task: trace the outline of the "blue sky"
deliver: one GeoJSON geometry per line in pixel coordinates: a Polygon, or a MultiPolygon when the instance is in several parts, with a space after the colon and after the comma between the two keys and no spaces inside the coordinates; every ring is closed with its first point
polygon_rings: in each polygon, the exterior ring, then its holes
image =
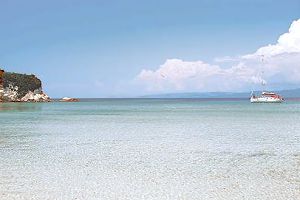
{"type": "Polygon", "coordinates": [[[169,59],[180,59],[186,61],[196,61],[200,60],[214,65],[216,58],[244,55],[254,52],[261,47],[271,44],[275,44],[279,36],[287,31],[292,22],[300,18],[300,0],[275,1],[267,0],[218,0],[178,1],[174,0],[156,1],[121,0],[100,1],[53,0],[49,1],[29,0],[25,1],[5,0],[0,0],[0,66],[6,70],[24,73],[33,73],[42,79],[44,90],[52,97],[72,96],[79,97],[114,97],[137,96],[149,93],[154,93],[192,91],[207,91],[199,87],[161,87],[157,90],[152,90],[135,81],[143,69],[155,71],[169,59]]]}

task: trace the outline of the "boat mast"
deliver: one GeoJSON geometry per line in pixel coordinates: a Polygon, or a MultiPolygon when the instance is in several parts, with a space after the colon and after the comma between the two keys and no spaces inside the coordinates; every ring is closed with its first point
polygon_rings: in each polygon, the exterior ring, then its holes
{"type": "MultiPolygon", "coordinates": [[[[263,91],[266,91],[266,82],[263,78],[264,76],[264,72],[262,69],[261,76],[261,80],[262,78],[261,82],[263,91]]],[[[262,67],[264,64],[264,55],[261,55],[262,67]]]]}

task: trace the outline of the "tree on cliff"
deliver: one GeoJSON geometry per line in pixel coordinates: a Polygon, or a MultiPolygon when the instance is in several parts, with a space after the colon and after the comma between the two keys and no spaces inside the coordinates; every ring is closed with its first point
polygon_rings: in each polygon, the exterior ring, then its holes
{"type": "Polygon", "coordinates": [[[14,87],[18,86],[18,98],[20,98],[26,95],[29,91],[33,91],[42,88],[42,84],[40,79],[38,79],[35,75],[31,75],[21,74],[15,73],[5,72],[3,76],[3,84],[4,88],[8,88],[10,84],[11,85],[14,87]]]}

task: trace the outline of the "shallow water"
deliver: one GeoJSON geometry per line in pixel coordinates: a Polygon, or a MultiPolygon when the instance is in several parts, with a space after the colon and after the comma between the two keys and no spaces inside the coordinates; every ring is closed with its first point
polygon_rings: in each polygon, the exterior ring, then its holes
{"type": "Polygon", "coordinates": [[[70,103],[0,104],[0,199],[128,199],[132,200],[153,199],[300,199],[300,102],[288,102],[281,104],[251,104],[246,101],[207,101],[191,99],[102,99],[86,102],[70,103]]]}

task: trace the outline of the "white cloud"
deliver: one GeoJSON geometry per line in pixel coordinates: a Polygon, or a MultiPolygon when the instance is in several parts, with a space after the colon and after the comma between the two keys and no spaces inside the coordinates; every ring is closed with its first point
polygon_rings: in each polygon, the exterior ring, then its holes
{"type": "MultiPolygon", "coordinates": [[[[237,60],[238,64],[225,68],[221,66],[209,64],[201,61],[185,61],[178,59],[169,59],[156,70],[151,70],[143,69],[137,77],[138,81],[146,86],[149,91],[230,91],[244,90],[253,88],[253,84],[259,84],[263,82],[267,82],[272,85],[272,83],[280,83],[284,85],[291,85],[300,84],[300,19],[291,24],[288,32],[280,36],[276,44],[262,47],[258,49],[255,53],[242,56],[237,60]]],[[[227,60],[231,60],[230,57],[223,57],[227,60]]]]}
{"type": "Polygon", "coordinates": [[[239,63],[239,64],[228,69],[223,69],[216,65],[212,65],[199,61],[190,62],[184,61],[177,59],[169,59],[155,71],[149,70],[144,70],[139,74],[137,78],[141,81],[146,84],[148,90],[153,91],[170,91],[174,90],[178,91],[183,90],[188,90],[190,91],[194,90],[207,91],[219,91],[235,89],[236,90],[242,89],[240,82],[247,83],[251,83],[256,76],[256,72],[250,68],[246,67],[243,63],[239,63]]]}
{"type": "MultiPolygon", "coordinates": [[[[289,32],[285,33],[278,38],[277,44],[273,45],[270,44],[267,46],[259,48],[254,54],[248,56],[255,56],[264,55],[268,57],[269,56],[274,56],[285,53],[300,53],[300,18],[292,23],[289,29],[289,32]]],[[[243,57],[247,58],[247,56],[247,55],[243,57]]]]}
{"type": "MultiPolygon", "coordinates": [[[[177,59],[169,59],[155,71],[149,70],[144,70],[138,75],[138,79],[146,82],[151,84],[148,85],[148,89],[153,90],[161,90],[170,89],[181,90],[186,89],[191,82],[196,78],[206,79],[206,77],[209,77],[214,74],[218,73],[221,69],[217,66],[210,65],[203,62],[202,61],[188,62],[177,59]]],[[[202,83],[200,82],[198,84],[194,84],[194,88],[201,88],[202,83]]]]}
{"type": "Polygon", "coordinates": [[[232,62],[239,61],[240,58],[238,57],[225,56],[223,57],[218,57],[213,60],[218,63],[232,62]]]}

